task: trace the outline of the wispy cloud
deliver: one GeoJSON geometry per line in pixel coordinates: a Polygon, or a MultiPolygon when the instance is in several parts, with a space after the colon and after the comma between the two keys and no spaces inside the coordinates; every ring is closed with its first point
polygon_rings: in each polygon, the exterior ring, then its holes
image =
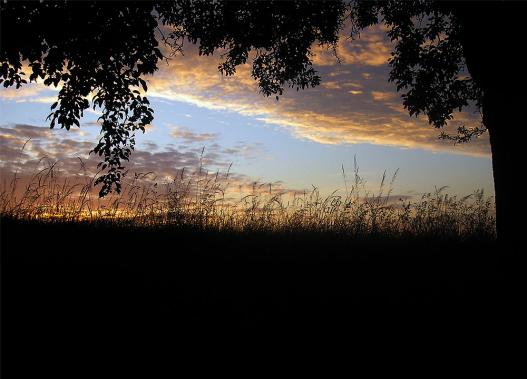
{"type": "Polygon", "coordinates": [[[172,126],[171,128],[170,135],[178,139],[180,139],[187,143],[200,143],[213,141],[217,139],[219,135],[218,133],[198,133],[194,132],[188,128],[183,126],[172,126]]]}
{"type": "MultiPolygon", "coordinates": [[[[299,91],[289,91],[278,101],[261,95],[251,74],[251,65],[241,65],[235,77],[224,77],[218,71],[219,55],[208,57],[198,55],[195,45],[186,45],[185,56],[176,56],[168,64],[160,63],[159,71],[149,79],[149,97],[187,103],[213,110],[228,111],[255,118],[266,123],[286,128],[297,138],[310,140],[325,144],[350,144],[365,143],[406,148],[419,148],[437,152],[447,152],[475,156],[490,156],[489,139],[485,136],[468,144],[454,146],[451,142],[440,141],[438,137],[439,131],[429,126],[425,118],[410,118],[402,106],[400,97],[392,84],[388,83],[389,68],[387,62],[392,47],[381,26],[365,30],[358,39],[341,38],[335,53],[324,47],[314,46],[314,62],[322,77],[322,85],[316,88],[299,91]]],[[[217,135],[213,133],[195,133],[186,128],[176,128],[171,135],[188,143],[213,142],[217,135]]],[[[42,98],[42,85],[33,85],[26,90],[0,90],[0,99],[33,99],[42,98]]],[[[447,131],[454,132],[459,125],[473,126],[479,124],[481,115],[465,112],[456,114],[447,131]]]]}
{"type": "MultiPolygon", "coordinates": [[[[149,80],[150,96],[187,103],[213,110],[229,111],[256,118],[261,121],[286,128],[296,137],[326,144],[363,143],[421,149],[475,156],[488,156],[490,152],[487,136],[468,144],[454,146],[452,142],[438,140],[439,131],[430,126],[424,117],[411,118],[402,106],[400,96],[388,79],[389,68],[387,61],[391,47],[381,28],[373,28],[364,32],[360,38],[352,41],[345,38],[340,41],[337,50],[340,63],[332,52],[322,47],[315,47],[315,63],[322,76],[322,83],[319,87],[302,91],[288,91],[279,101],[261,96],[251,75],[250,64],[239,67],[235,77],[222,77],[217,70],[220,56],[201,57],[192,50],[196,47],[190,46],[185,56],[177,56],[167,65],[162,65],[160,71],[149,80]]],[[[446,131],[452,133],[462,124],[473,126],[479,124],[481,115],[464,112],[456,114],[446,131]]]]}

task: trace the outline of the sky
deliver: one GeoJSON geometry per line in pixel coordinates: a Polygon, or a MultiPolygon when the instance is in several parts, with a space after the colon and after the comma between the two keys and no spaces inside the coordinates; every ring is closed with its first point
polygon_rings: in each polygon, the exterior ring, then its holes
{"type": "MultiPolygon", "coordinates": [[[[409,117],[393,84],[388,82],[391,46],[382,28],[378,26],[365,30],[357,40],[341,39],[337,48],[338,60],[330,49],[314,46],[313,62],[322,79],[321,86],[299,91],[288,89],[279,100],[262,96],[250,74],[250,64],[241,66],[234,77],[224,77],[217,70],[222,55],[198,56],[196,47],[188,43],[184,47],[184,55],[172,56],[168,62],[160,62],[158,72],[147,78],[149,99],[155,112],[155,118],[144,134],[138,134],[136,149],[127,167],[136,172],[153,172],[157,180],[168,180],[183,168],[191,170],[199,167],[201,155],[204,167],[211,172],[231,170],[231,177],[235,184],[270,183],[284,189],[301,191],[315,186],[325,193],[344,189],[353,176],[354,160],[358,162],[359,172],[373,193],[378,188],[384,171],[390,177],[398,170],[392,193],[402,196],[417,196],[447,185],[447,192],[454,195],[467,195],[479,189],[493,196],[492,174],[488,134],[467,144],[458,145],[437,139],[440,131],[429,125],[424,117],[409,117]]],[[[19,88],[0,89],[0,175],[7,177],[13,171],[31,173],[43,159],[58,161],[64,175],[76,176],[81,169],[79,157],[93,168],[98,160],[88,154],[98,141],[97,111],[91,110],[84,115],[80,128],[50,130],[46,118],[59,90],[36,83],[19,88]]],[[[449,124],[450,131],[462,124],[473,126],[479,124],[482,115],[475,109],[458,113],[449,124]]]]}

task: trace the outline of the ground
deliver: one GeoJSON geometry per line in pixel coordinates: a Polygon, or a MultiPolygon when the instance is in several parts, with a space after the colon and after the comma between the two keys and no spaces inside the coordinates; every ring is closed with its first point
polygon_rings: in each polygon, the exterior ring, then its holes
{"type": "Polygon", "coordinates": [[[351,335],[353,343],[362,338],[382,344],[393,334],[433,344],[452,337],[485,344],[514,332],[521,319],[520,267],[514,253],[500,251],[497,241],[412,238],[352,237],[327,233],[219,232],[176,227],[134,228],[103,224],[26,222],[3,219],[1,224],[2,260],[2,317],[4,369],[25,370],[54,367],[65,360],[81,365],[94,358],[86,352],[96,353],[95,367],[105,360],[116,362],[118,356],[143,356],[155,352],[157,357],[179,349],[189,351],[194,344],[202,347],[243,336],[288,335],[294,333],[338,339],[351,335]]]}

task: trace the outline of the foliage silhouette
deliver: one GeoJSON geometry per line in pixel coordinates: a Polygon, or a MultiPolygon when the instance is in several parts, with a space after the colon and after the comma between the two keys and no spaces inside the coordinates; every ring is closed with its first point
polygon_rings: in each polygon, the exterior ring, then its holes
{"type": "Polygon", "coordinates": [[[168,2],[77,3],[69,2],[17,3],[9,1],[1,5],[1,80],[5,87],[25,85],[23,61],[29,65],[31,82],[40,77],[46,85],[62,85],[57,103],[52,106],[51,127],[57,124],[68,129],[79,122],[82,112],[90,106],[88,95],[93,92],[92,106],[101,108],[102,138],[92,151],[105,159],[99,164],[106,172],[96,181],[103,184],[99,195],[103,196],[115,189],[120,192],[120,180],[124,172],[122,161],[128,160],[135,143],[134,131],[141,130],[153,120],[153,111],[140,89],[147,91],[144,76],[154,72],[162,56],[156,38],[156,30],[161,23],[173,31],[160,39],[179,51],[185,38],[199,45],[199,54],[208,55],[225,48],[225,60],[218,68],[225,75],[235,75],[237,66],[247,62],[251,52],[255,54],[252,63],[252,74],[264,96],[281,96],[285,87],[304,89],[321,83],[312,65],[311,48],[315,43],[335,47],[345,22],[352,22],[354,37],[365,27],[383,22],[395,46],[390,63],[392,68],[390,78],[402,93],[403,104],[411,115],[425,114],[433,127],[442,128],[452,117],[452,113],[473,103],[483,110],[482,126],[471,129],[461,126],[456,136],[442,135],[462,143],[489,130],[493,157],[498,229],[498,236],[519,236],[520,226],[509,216],[517,210],[513,201],[516,189],[514,177],[523,158],[521,153],[525,135],[525,113],[520,111],[526,102],[524,61],[519,58],[518,50],[525,34],[522,24],[527,6],[521,3],[414,1],[294,1],[284,2],[262,1],[219,2],[177,0],[168,2]],[[503,79],[504,73],[513,74],[513,78],[503,79]],[[463,77],[465,66],[471,77],[463,77]]]}

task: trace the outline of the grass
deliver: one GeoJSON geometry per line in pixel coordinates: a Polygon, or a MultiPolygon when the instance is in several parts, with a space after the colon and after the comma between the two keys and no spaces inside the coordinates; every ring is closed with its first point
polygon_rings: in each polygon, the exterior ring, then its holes
{"type": "Polygon", "coordinates": [[[151,173],[130,176],[120,193],[101,200],[92,192],[93,175],[82,175],[74,181],[60,175],[53,163],[29,176],[16,175],[6,181],[0,194],[2,271],[2,300],[3,346],[5,367],[23,377],[32,377],[31,371],[75,372],[88,367],[100,372],[107,363],[121,370],[132,362],[156,361],[184,363],[189,355],[200,355],[206,345],[218,344],[214,354],[225,350],[226,341],[253,336],[253,343],[275,335],[273,351],[292,332],[310,339],[317,334],[326,336],[339,347],[342,341],[375,348],[389,341],[416,341],[415,346],[437,345],[442,341],[451,345],[461,337],[483,347],[491,341],[502,347],[501,336],[515,333],[521,319],[521,266],[512,255],[499,251],[495,236],[492,200],[479,191],[465,197],[449,196],[443,187],[413,200],[394,200],[392,188],[395,177],[382,179],[378,190],[371,194],[356,167],[350,183],[343,172],[346,190],[323,196],[316,187],[308,192],[289,192],[267,185],[253,185],[248,193],[236,194],[236,185],[229,172],[210,174],[200,166],[192,172],[181,170],[168,182],[157,181],[151,173]]]}
{"type": "Polygon", "coordinates": [[[8,183],[5,177],[0,194],[0,215],[11,219],[74,222],[109,222],[126,226],[156,226],[166,225],[215,230],[290,232],[328,232],[353,236],[372,235],[390,237],[431,236],[457,238],[470,238],[475,236],[492,239],[495,234],[495,222],[492,198],[485,197],[482,189],[461,198],[449,195],[444,187],[410,200],[394,199],[392,193],[397,171],[388,182],[385,173],[376,193],[368,191],[355,163],[353,181],[350,185],[343,168],[342,172],[346,189],[323,196],[315,185],[310,191],[285,191],[268,184],[253,184],[246,193],[236,193],[230,177],[230,172],[209,174],[201,165],[194,171],[180,170],[172,179],[161,182],[150,173],[136,173],[124,182],[122,193],[99,199],[93,189],[94,176],[85,174],[74,179],[62,177],[56,168],[56,163],[49,164],[26,178],[24,183],[16,172],[8,183]]]}

